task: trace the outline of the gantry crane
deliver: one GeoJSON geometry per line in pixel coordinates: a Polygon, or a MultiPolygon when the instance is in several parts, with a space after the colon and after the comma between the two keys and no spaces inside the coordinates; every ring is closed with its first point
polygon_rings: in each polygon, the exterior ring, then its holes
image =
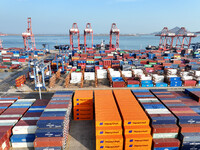
{"type": "Polygon", "coordinates": [[[87,51],[88,50],[92,50],[93,48],[93,31],[90,23],[88,23],[87,22],[86,27],[84,31],[84,45],[87,51]],[[87,36],[90,37],[91,37],[91,47],[87,46],[87,36]]]}
{"type": "Polygon", "coordinates": [[[34,35],[32,31],[31,18],[30,17],[28,18],[27,19],[28,26],[26,32],[22,33],[22,35],[24,43],[24,47],[26,50],[30,50],[29,44],[29,40],[32,40],[30,41],[31,43],[32,49],[34,49],[35,51],[36,48],[34,35]]]}
{"type": "Polygon", "coordinates": [[[169,32],[168,28],[166,27],[165,27],[162,29],[163,30],[154,36],[160,36],[159,49],[161,50],[165,50],[163,51],[169,50],[173,48],[173,43],[175,35],[175,33],[173,33],[169,32]]]}
{"type": "Polygon", "coordinates": [[[70,44],[71,50],[77,49],[80,50],[80,37],[79,30],[77,24],[78,23],[73,23],[72,27],[69,31],[70,39],[70,44]],[[75,35],[76,37],[77,35],[78,41],[78,47],[74,47],[73,39],[75,35]]]}
{"type": "Polygon", "coordinates": [[[113,23],[111,27],[110,34],[110,41],[109,46],[110,44],[109,48],[110,46],[110,50],[117,50],[115,49],[119,48],[119,34],[120,30],[117,28],[116,23],[113,23]],[[116,44],[117,45],[113,46],[112,41],[112,36],[115,35],[116,35],[116,44]]]}
{"type": "Polygon", "coordinates": [[[176,49],[179,50],[183,50],[185,48],[189,49],[189,46],[190,48],[192,38],[196,37],[197,36],[193,33],[189,32],[184,28],[186,27],[181,27],[181,29],[179,29],[176,33],[176,39],[177,37],[176,42],[176,49]]]}

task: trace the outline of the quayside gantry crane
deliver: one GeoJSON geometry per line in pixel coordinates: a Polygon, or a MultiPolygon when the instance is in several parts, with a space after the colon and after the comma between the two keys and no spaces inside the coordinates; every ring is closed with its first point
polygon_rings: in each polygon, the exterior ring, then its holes
{"type": "Polygon", "coordinates": [[[85,30],[84,31],[84,46],[86,49],[87,50],[93,50],[93,30],[91,26],[91,23],[87,23],[86,26],[85,30]],[[90,48],[87,44],[87,37],[91,39],[91,46],[90,48]]]}
{"type": "Polygon", "coordinates": [[[78,23],[73,23],[72,27],[69,31],[70,39],[70,44],[71,50],[77,49],[80,50],[80,37],[79,30],[77,24],[78,23]],[[77,36],[78,43],[78,47],[74,47],[74,39],[73,41],[74,36],[77,36]]]}
{"type": "Polygon", "coordinates": [[[163,30],[154,36],[160,36],[159,49],[160,50],[165,50],[163,51],[169,50],[173,48],[173,42],[175,37],[175,33],[169,32],[168,28],[166,27],[165,27],[162,29],[163,30]]]}
{"type": "Polygon", "coordinates": [[[179,29],[176,33],[176,39],[177,37],[176,42],[176,46],[175,46],[177,50],[182,50],[186,48],[189,49],[189,46],[190,48],[192,38],[196,37],[197,36],[193,33],[189,32],[184,28],[186,27],[181,27],[181,29],[179,29]]]}
{"type": "Polygon", "coordinates": [[[116,23],[113,23],[110,30],[110,41],[109,46],[110,44],[109,48],[110,46],[110,50],[115,50],[119,48],[119,36],[120,30],[117,28],[116,23]],[[116,43],[114,47],[112,43],[113,37],[114,34],[116,37],[116,43]]]}
{"type": "Polygon", "coordinates": [[[36,50],[35,40],[34,35],[32,31],[31,17],[30,19],[30,17],[28,18],[27,19],[28,26],[26,32],[23,32],[22,35],[24,43],[24,46],[25,50],[29,50],[32,49],[36,50]],[[32,47],[30,49],[29,45],[30,47],[29,42],[29,41],[30,39],[30,43],[32,47]]]}

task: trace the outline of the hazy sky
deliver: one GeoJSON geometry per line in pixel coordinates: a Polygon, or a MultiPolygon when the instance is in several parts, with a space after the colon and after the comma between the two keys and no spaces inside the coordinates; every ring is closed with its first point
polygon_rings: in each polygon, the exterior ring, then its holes
{"type": "Polygon", "coordinates": [[[7,33],[21,33],[25,31],[27,26],[27,17],[31,17],[32,19],[33,32],[42,34],[45,33],[52,33],[67,34],[73,23],[77,21],[80,32],[83,33],[83,31],[87,22],[91,23],[95,33],[109,33],[110,28],[112,23],[115,22],[122,33],[150,33],[161,30],[165,26],[172,28],[176,26],[185,26],[190,31],[200,31],[200,0],[0,0],[0,32],[7,33]]]}

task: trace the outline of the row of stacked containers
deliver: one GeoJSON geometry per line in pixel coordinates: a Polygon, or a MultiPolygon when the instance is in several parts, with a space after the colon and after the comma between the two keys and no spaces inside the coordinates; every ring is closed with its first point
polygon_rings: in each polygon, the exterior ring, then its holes
{"type": "Polygon", "coordinates": [[[52,149],[61,150],[66,148],[69,131],[69,127],[71,115],[73,91],[59,91],[55,93],[45,109],[37,123],[37,128],[35,136],[36,136],[34,143],[35,150],[52,149]]]}
{"type": "Polygon", "coordinates": [[[0,69],[8,69],[6,68],[13,69],[18,69],[22,63],[27,62],[25,61],[29,61],[29,59],[32,59],[32,56],[37,57],[35,58],[42,56],[44,56],[45,52],[42,50],[29,51],[29,52],[19,48],[11,48],[9,49],[0,49],[0,57],[2,60],[2,62],[0,64],[0,69]]]}
{"type": "MultiPolygon", "coordinates": [[[[84,70],[84,80],[95,80],[95,70],[97,70],[97,79],[107,79],[107,69],[111,69],[114,70],[113,74],[111,81],[113,87],[125,87],[123,86],[132,87],[154,87],[152,86],[160,87],[164,87],[171,86],[169,87],[192,86],[200,86],[200,61],[196,57],[192,58],[188,53],[182,53],[179,51],[164,52],[160,50],[132,50],[110,51],[97,51],[100,53],[95,53],[98,52],[94,50],[93,53],[88,53],[82,54],[74,53],[73,55],[63,54],[68,56],[65,57],[65,62],[64,68],[68,71],[72,71],[70,83],[81,83],[82,72],[80,71],[84,70]],[[120,74],[119,70],[122,70],[122,74],[126,77],[125,78],[120,74]]],[[[58,58],[52,60],[52,69],[57,66],[58,58]]],[[[62,68],[62,64],[58,66],[62,68]]]]}
{"type": "Polygon", "coordinates": [[[17,96],[3,97],[0,98],[0,149],[5,150],[11,148],[22,148],[33,147],[37,150],[52,149],[60,150],[66,148],[66,143],[68,138],[70,121],[73,101],[73,108],[74,120],[93,120],[93,114],[95,119],[96,150],[102,149],[103,150],[146,150],[150,149],[159,150],[196,150],[200,149],[200,106],[199,101],[200,89],[187,89],[183,92],[168,91],[164,89],[143,90],[103,90],[75,91],[75,95],[73,91],[58,91],[52,96],[51,100],[21,99],[17,96]]]}
{"type": "Polygon", "coordinates": [[[200,136],[199,132],[200,126],[200,107],[198,94],[200,93],[200,89],[188,89],[184,92],[178,92],[163,90],[155,90],[148,91],[150,90],[110,90],[94,91],[95,114],[96,140],[96,149],[129,150],[142,149],[146,150],[150,149],[159,150],[196,150],[200,148],[200,136]]]}
{"type": "Polygon", "coordinates": [[[71,116],[72,101],[73,91],[57,91],[53,96],[51,100],[47,99],[38,100],[34,99],[21,99],[17,96],[1,97],[0,100],[0,150],[9,150],[10,147],[19,149],[28,148],[33,148],[33,147],[37,150],[49,149],[53,149],[60,150],[65,149],[68,136],[69,126],[71,116]]]}

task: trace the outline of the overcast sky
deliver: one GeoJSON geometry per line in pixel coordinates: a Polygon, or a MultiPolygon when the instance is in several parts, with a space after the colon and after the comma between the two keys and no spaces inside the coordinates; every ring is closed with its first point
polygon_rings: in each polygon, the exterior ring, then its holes
{"type": "Polygon", "coordinates": [[[27,17],[32,17],[32,26],[34,34],[68,34],[69,30],[74,22],[77,22],[80,32],[82,34],[87,22],[91,23],[95,33],[109,33],[110,28],[112,23],[115,22],[120,30],[120,32],[124,34],[129,33],[150,33],[161,30],[166,25],[169,29],[178,26],[183,26],[190,31],[200,31],[200,0],[0,0],[0,32],[7,33],[21,33],[25,31],[27,26],[27,17]]]}

